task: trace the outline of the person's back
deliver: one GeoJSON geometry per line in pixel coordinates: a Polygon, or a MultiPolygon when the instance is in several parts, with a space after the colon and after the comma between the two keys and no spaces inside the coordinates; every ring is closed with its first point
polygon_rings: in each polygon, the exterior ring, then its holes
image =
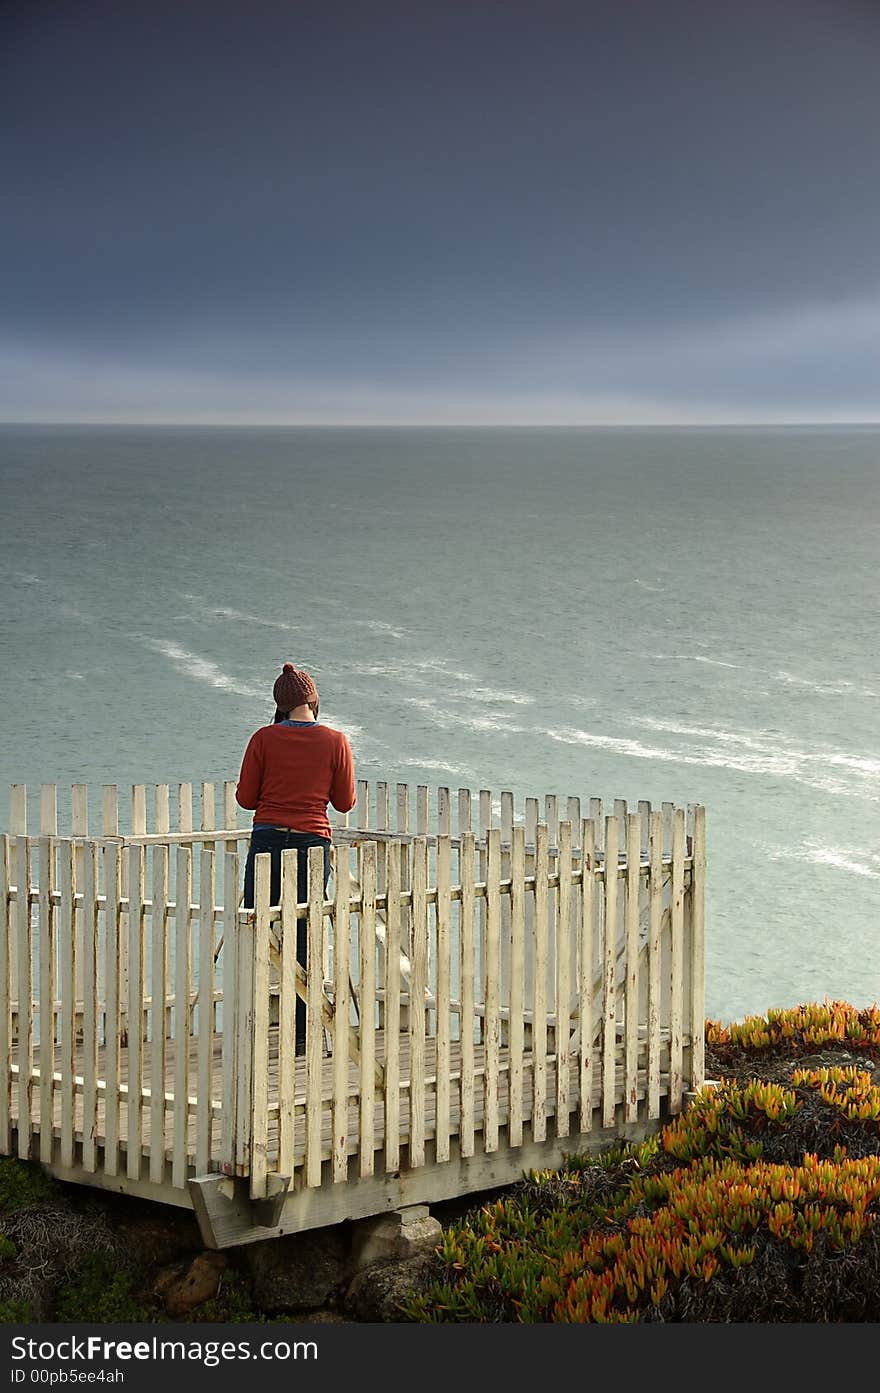
{"type": "MultiPolygon", "coordinates": [[[[353,753],[345,733],[318,723],[319,696],[311,675],[287,662],[272,688],[277,709],[274,723],[254,731],[245,750],[236,792],[238,805],[255,812],[245,868],[243,902],[248,909],[254,906],[256,856],[270,853],[270,902],[279,904],[282,854],[287,849],[297,851],[297,900],[301,905],[308,899],[308,855],[313,846],[323,849],[323,887],[325,895],[331,870],[332,831],[327,814],[328,802],[340,813],[353,809],[356,799],[353,753]]],[[[305,1048],[306,1014],[303,1001],[297,996],[295,1029],[297,1054],[305,1048]]],[[[305,919],[297,919],[296,957],[303,967],[307,966],[305,919]]]]}
{"type": "Polygon", "coordinates": [[[244,757],[236,795],[239,806],[254,810],[254,823],[286,828],[327,838],[333,836],[326,810],[328,803],[342,813],[354,807],[355,797],[352,753],[348,740],[342,732],[314,721],[298,722],[288,720],[261,728],[252,736],[244,757]]]}

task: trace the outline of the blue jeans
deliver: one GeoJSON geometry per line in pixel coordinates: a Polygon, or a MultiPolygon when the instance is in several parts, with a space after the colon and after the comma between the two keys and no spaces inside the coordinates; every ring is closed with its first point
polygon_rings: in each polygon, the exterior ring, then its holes
{"type": "MultiPolygon", "coordinates": [[[[254,902],[255,857],[268,851],[271,855],[270,904],[279,904],[281,888],[281,852],[286,849],[294,849],[299,853],[297,857],[297,902],[302,903],[308,899],[308,848],[321,846],[324,850],[323,888],[325,897],[331,869],[330,856],[330,841],[315,834],[303,833],[285,829],[257,827],[253,829],[245,866],[243,903],[245,908],[253,908],[254,902]]],[[[297,1053],[304,1053],[306,1026],[306,1005],[297,995],[295,1019],[295,1048],[297,1053]]],[[[305,969],[307,962],[307,919],[298,917],[296,929],[296,959],[305,969]]]]}

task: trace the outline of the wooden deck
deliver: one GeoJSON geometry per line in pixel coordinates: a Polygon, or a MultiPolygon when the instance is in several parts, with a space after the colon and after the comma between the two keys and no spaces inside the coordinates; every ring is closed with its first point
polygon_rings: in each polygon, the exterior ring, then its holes
{"type": "MultiPolygon", "coordinates": [[[[554,1119],[555,1133],[572,1139],[572,1150],[580,1133],[593,1130],[594,1123],[581,1129],[579,1112],[571,1111],[561,1131],[555,1125],[557,1086],[557,1054],[548,1052],[545,1065],[545,1117],[554,1119]]],[[[269,1100],[268,1163],[271,1170],[278,1162],[278,1028],[269,1031],[269,1100]]],[[[306,1059],[297,1058],[294,1094],[294,1157],[297,1168],[306,1160],[306,1059]]],[[[321,1089],[321,1160],[332,1159],[333,1059],[324,1053],[321,1089]]],[[[176,1059],[173,1040],[166,1042],[164,1143],[167,1166],[172,1165],[176,1059]]],[[[424,1109],[426,1142],[434,1137],[436,1111],[436,1039],[425,1040],[424,1109]]],[[[400,1079],[398,1141],[403,1151],[409,1140],[409,1036],[404,1031],[399,1038],[400,1079]]],[[[219,1151],[222,1123],[222,1036],[215,1037],[211,1095],[212,1153],[219,1151]]],[[[360,1077],[358,1067],[349,1061],[349,1101],[346,1146],[349,1156],[359,1154],[360,1112],[360,1077]]],[[[119,1123],[120,1170],[126,1170],[129,1103],[128,1098],[127,1049],[120,1050],[119,1123]]],[[[474,1044],[474,1128],[480,1150],[485,1100],[485,1046],[474,1044]]],[[[450,1132],[458,1136],[460,1117],[460,1044],[450,1043],[450,1132]]],[[[151,1124],[152,1088],[148,1079],[141,1090],[141,1148],[144,1174],[153,1151],[151,1124]]],[[[509,1051],[502,1046],[499,1053],[498,1120],[501,1127],[507,1126],[510,1108],[509,1051]]],[[[82,1147],[84,1082],[82,1046],[77,1049],[74,1084],[74,1138],[78,1148],[82,1147]]],[[[105,1051],[101,1049],[98,1056],[96,1150],[102,1154],[105,1147],[105,1051]]],[[[522,1085],[522,1121],[531,1124],[533,1112],[534,1054],[527,1050],[523,1056],[522,1085]]],[[[188,1094],[187,1157],[189,1173],[195,1174],[198,1100],[193,1089],[188,1094]]],[[[62,1077],[60,1052],[56,1052],[53,1081],[54,1137],[60,1141],[62,1126],[62,1077]]],[[[373,1103],[374,1153],[381,1153],[385,1146],[386,1105],[384,1099],[373,1103]]],[[[31,1131],[39,1139],[41,1071],[37,1065],[32,1070],[31,1131]]],[[[598,1113],[602,1099],[602,1052],[597,1046],[593,1059],[593,1112],[598,1113]]],[[[644,1102],[647,1088],[647,1042],[643,1031],[640,1046],[638,1074],[638,1099],[644,1102]]],[[[665,1096],[669,1081],[669,1031],[661,1032],[660,1088],[665,1096]]],[[[17,1049],[13,1047],[12,1126],[18,1130],[20,1088],[17,1049]]],[[[618,1045],[615,1082],[618,1103],[623,1101],[624,1081],[623,1042],[618,1045]]],[[[578,1058],[570,1059],[568,1098],[578,1098],[578,1058]]],[[[188,1075],[195,1080],[198,1061],[198,1039],[190,1039],[188,1075]]],[[[375,1031],[376,1057],[381,1064],[386,1060],[385,1032],[375,1031]]]]}

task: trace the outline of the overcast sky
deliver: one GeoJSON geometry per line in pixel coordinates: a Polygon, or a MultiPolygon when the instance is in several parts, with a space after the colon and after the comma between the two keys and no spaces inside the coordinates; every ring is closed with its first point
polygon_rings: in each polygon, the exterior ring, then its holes
{"type": "Polygon", "coordinates": [[[527,423],[880,420],[880,4],[875,0],[486,0],[419,3],[184,0],[5,0],[0,17],[0,420],[393,423],[527,423]]]}

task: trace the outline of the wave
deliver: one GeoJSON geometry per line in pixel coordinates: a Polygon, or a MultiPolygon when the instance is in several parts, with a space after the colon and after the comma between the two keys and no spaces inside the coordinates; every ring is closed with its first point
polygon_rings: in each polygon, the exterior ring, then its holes
{"type": "Polygon", "coordinates": [[[880,880],[880,871],[877,867],[880,860],[876,853],[854,853],[852,848],[840,848],[825,846],[813,840],[800,847],[784,848],[773,848],[768,853],[771,860],[793,860],[843,870],[864,878],[880,880]]]}
{"type": "Polygon", "coordinates": [[[771,674],[773,680],[790,685],[799,686],[822,695],[842,695],[849,694],[876,697],[876,692],[871,689],[861,687],[846,679],[836,679],[819,682],[782,670],[771,674]]]}
{"type": "Polygon", "coordinates": [[[468,767],[457,765],[444,761],[421,760],[416,758],[407,758],[397,761],[401,767],[412,767],[443,772],[469,778],[474,778],[474,771],[468,767]]]}
{"type": "Polygon", "coordinates": [[[228,691],[245,697],[265,700],[266,694],[263,689],[238,681],[222,671],[216,663],[198,654],[188,651],[172,640],[142,639],[145,645],[169,659],[176,670],[197,682],[201,682],[220,690],[228,691]]]}
{"type": "Polygon", "coordinates": [[[406,697],[404,701],[406,705],[413,706],[429,715],[435,724],[442,728],[449,728],[459,726],[478,732],[494,731],[502,734],[526,733],[528,728],[510,724],[513,714],[498,712],[491,716],[472,715],[439,707],[433,698],[406,697]]]}
{"type": "MultiPolygon", "coordinates": [[[[742,773],[771,776],[782,779],[791,779],[805,786],[836,795],[858,796],[873,802],[880,802],[880,793],[856,787],[835,777],[805,770],[802,765],[815,762],[832,763],[826,758],[799,751],[764,749],[757,745],[749,753],[726,749],[715,750],[707,748],[676,750],[663,746],[647,745],[629,737],[605,735],[573,728],[535,731],[559,743],[604,749],[628,757],[692,766],[723,768],[742,773]]],[[[840,763],[848,757],[839,756],[840,763]]]]}
{"type": "MultiPolygon", "coordinates": [[[[494,705],[506,703],[521,706],[534,704],[535,698],[527,693],[497,688],[484,684],[472,673],[449,669],[443,659],[352,664],[351,670],[362,676],[379,676],[391,678],[414,686],[428,686],[431,678],[425,674],[441,673],[446,682],[454,685],[459,690],[449,690],[446,694],[450,701],[471,701],[494,705]]],[[[418,702],[418,698],[403,698],[411,702],[418,702]]]]}
{"type": "Polygon", "coordinates": [[[649,717],[631,716],[634,723],[659,731],[696,737],[738,745],[764,753],[780,753],[806,764],[819,764],[850,769],[870,777],[880,776],[880,758],[841,752],[829,746],[818,746],[811,751],[791,747],[787,736],[774,731],[761,730],[746,732],[736,732],[714,727],[693,726],[649,717]]]}
{"type": "Polygon", "coordinates": [[[534,704],[535,698],[527,694],[513,692],[484,687],[465,689],[459,694],[462,699],[487,702],[491,704],[507,702],[516,705],[529,705],[534,704]]]}
{"type": "Polygon", "coordinates": [[[715,666],[733,669],[745,670],[743,665],[722,660],[716,659],[701,655],[687,655],[693,661],[715,666]]]}

